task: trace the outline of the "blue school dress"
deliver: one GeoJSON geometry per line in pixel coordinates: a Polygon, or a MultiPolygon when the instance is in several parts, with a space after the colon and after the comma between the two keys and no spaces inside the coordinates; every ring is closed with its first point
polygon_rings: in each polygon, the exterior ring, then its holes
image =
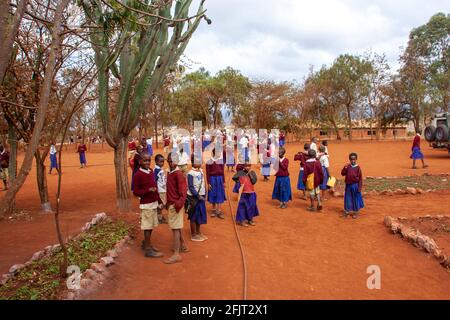
{"type": "Polygon", "coordinates": [[[364,208],[364,203],[361,192],[358,191],[359,185],[358,183],[354,183],[352,184],[346,184],[346,186],[344,198],[344,207],[345,211],[350,212],[357,212],[361,209],[364,208]]]}
{"type": "Polygon", "coordinates": [[[153,154],[153,149],[151,144],[147,144],[147,150],[149,155],[152,156],[153,154]]]}
{"type": "Polygon", "coordinates": [[[276,178],[272,196],[272,199],[277,200],[281,202],[287,202],[291,200],[292,200],[292,194],[289,176],[277,176],[276,178]]]}
{"type": "Polygon", "coordinates": [[[54,168],[58,168],[57,161],[57,155],[55,152],[54,154],[50,154],[51,169],[54,168]]]}
{"type": "Polygon", "coordinates": [[[303,180],[304,170],[301,169],[299,173],[297,185],[297,189],[300,190],[304,190],[302,191],[306,190],[306,186],[304,185],[303,180]]]}
{"type": "Polygon", "coordinates": [[[242,193],[241,196],[238,206],[237,210],[236,219],[237,222],[242,222],[245,220],[251,221],[255,216],[259,216],[259,211],[257,205],[257,197],[256,193],[252,192],[254,193],[242,193]]]}
{"type": "Polygon", "coordinates": [[[420,147],[414,147],[412,151],[412,153],[410,157],[411,159],[415,159],[415,160],[419,159],[423,159],[424,157],[423,153],[421,152],[420,147]]]}
{"type": "Polygon", "coordinates": [[[79,152],[79,156],[80,164],[86,164],[86,157],[85,152],[81,152],[80,154],[79,152]]]}
{"type": "Polygon", "coordinates": [[[210,179],[211,190],[208,192],[207,199],[209,203],[214,204],[219,204],[224,203],[226,199],[225,192],[223,184],[224,184],[224,181],[222,176],[211,176],[210,179]]]}
{"type": "Polygon", "coordinates": [[[321,184],[320,185],[320,190],[327,190],[328,188],[327,184],[328,182],[329,175],[328,168],[327,168],[324,166],[322,166],[323,176],[323,180],[321,184]]]}

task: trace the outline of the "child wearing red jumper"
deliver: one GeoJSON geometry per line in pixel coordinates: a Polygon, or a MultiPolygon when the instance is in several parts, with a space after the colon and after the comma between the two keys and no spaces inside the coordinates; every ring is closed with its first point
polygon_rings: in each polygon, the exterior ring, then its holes
{"type": "Polygon", "coordinates": [[[140,198],[141,220],[141,228],[144,232],[144,237],[143,248],[145,251],[145,257],[161,257],[164,255],[157,249],[151,245],[151,238],[152,230],[158,226],[158,213],[157,209],[162,202],[159,196],[156,183],[152,169],[150,167],[151,157],[147,154],[143,156],[140,169],[134,174],[134,185],[133,194],[140,198]]]}
{"type": "Polygon", "coordinates": [[[321,163],[316,158],[317,155],[315,150],[311,149],[308,152],[309,159],[305,162],[304,170],[303,181],[306,187],[306,191],[309,191],[311,205],[308,208],[309,211],[317,211],[314,207],[314,201],[317,197],[317,209],[318,211],[322,210],[321,198],[320,193],[320,189],[319,187],[322,183],[324,177],[321,163]],[[307,182],[308,178],[312,173],[314,176],[313,189],[309,188],[308,184],[307,182]]]}
{"type": "Polygon", "coordinates": [[[364,208],[364,202],[362,196],[362,181],[363,183],[362,173],[361,169],[356,162],[357,160],[357,154],[352,152],[349,156],[350,164],[345,165],[341,172],[342,176],[345,176],[345,180],[346,186],[344,198],[344,213],[341,217],[346,217],[350,214],[352,214],[352,218],[356,219],[358,217],[360,209],[364,208]]]}
{"type": "Polygon", "coordinates": [[[167,177],[167,202],[166,206],[168,210],[168,223],[169,227],[173,232],[174,244],[173,248],[174,252],[173,256],[163,262],[167,264],[173,264],[181,261],[180,251],[187,252],[188,250],[183,239],[182,235],[184,211],[184,207],[187,196],[187,186],[186,177],[178,167],[176,163],[172,161],[171,153],[170,155],[169,153],[167,161],[169,165],[170,171],[167,177]]]}

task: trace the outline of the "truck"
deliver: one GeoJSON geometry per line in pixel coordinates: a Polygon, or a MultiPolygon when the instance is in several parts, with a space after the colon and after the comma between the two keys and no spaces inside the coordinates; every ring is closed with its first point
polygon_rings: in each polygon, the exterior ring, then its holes
{"type": "Polygon", "coordinates": [[[450,152],[450,113],[444,113],[436,114],[432,117],[431,124],[426,127],[424,131],[425,140],[430,143],[433,148],[446,148],[450,152]]]}

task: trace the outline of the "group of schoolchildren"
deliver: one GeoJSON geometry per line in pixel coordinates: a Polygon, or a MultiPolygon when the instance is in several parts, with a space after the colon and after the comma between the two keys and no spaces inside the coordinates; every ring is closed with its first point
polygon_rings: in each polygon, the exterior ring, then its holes
{"type": "MultiPolygon", "coordinates": [[[[330,166],[327,141],[323,141],[318,148],[318,138],[313,138],[311,142],[304,145],[304,151],[295,154],[294,161],[300,161],[300,169],[297,186],[297,189],[303,192],[303,200],[309,199],[310,203],[306,210],[313,212],[323,210],[323,202],[327,189],[334,193],[334,184],[336,179],[330,175],[329,168],[330,166]]],[[[341,217],[348,217],[350,214],[354,219],[358,218],[360,209],[364,208],[364,202],[362,196],[362,183],[363,179],[361,169],[357,163],[357,154],[352,152],[349,156],[350,163],[346,164],[340,174],[345,177],[344,211],[341,217]]],[[[280,202],[280,208],[287,208],[287,203],[292,200],[292,194],[288,168],[289,166],[289,161],[285,156],[286,151],[283,147],[279,147],[279,168],[277,173],[274,187],[272,197],[280,202]]]]}
{"type": "MultiPolygon", "coordinates": [[[[163,262],[170,264],[182,261],[180,253],[189,251],[182,234],[183,224],[183,216],[186,212],[190,223],[191,241],[200,242],[208,239],[201,230],[201,226],[207,223],[206,200],[212,205],[211,218],[225,219],[221,207],[226,200],[225,183],[225,164],[231,164],[234,171],[234,165],[225,161],[226,151],[217,156],[214,148],[211,153],[211,157],[206,163],[206,175],[201,167],[202,159],[196,159],[193,153],[190,160],[191,170],[184,162],[180,165],[185,147],[180,147],[177,154],[177,159],[172,159],[172,153],[167,154],[167,158],[160,154],[155,155],[155,169],[150,169],[151,155],[147,152],[136,152],[132,182],[133,194],[140,198],[141,220],[141,228],[144,232],[144,239],[142,246],[146,257],[163,257],[162,253],[150,243],[152,230],[162,223],[167,223],[173,234],[173,255],[163,262]],[[169,164],[169,169],[166,175],[163,168],[165,160],[169,164]],[[169,212],[166,220],[162,213],[164,207],[169,212]]],[[[313,138],[311,144],[304,144],[304,151],[296,154],[293,160],[301,162],[297,189],[302,191],[305,200],[310,199],[309,211],[321,211],[323,208],[321,192],[329,189],[333,190],[332,179],[329,170],[329,154],[326,140],[317,147],[317,139],[313,138]]],[[[256,173],[251,170],[249,158],[245,157],[236,167],[236,172],[232,179],[235,183],[233,192],[238,194],[238,204],[236,212],[236,223],[244,227],[255,226],[254,218],[259,216],[257,197],[254,186],[257,181],[256,173]]],[[[362,185],[362,175],[355,152],[349,155],[350,163],[343,168],[341,173],[345,178],[346,185],[343,218],[351,214],[353,218],[357,218],[360,209],[364,207],[361,191],[362,185]]],[[[279,167],[277,171],[272,197],[280,202],[280,208],[287,208],[287,203],[293,199],[289,174],[289,160],[285,157],[286,151],[284,147],[279,147],[279,167]]],[[[262,165],[262,175],[268,180],[271,161],[262,165]]],[[[267,148],[267,159],[273,157],[273,150],[267,148]]],[[[202,145],[203,150],[209,145],[209,141],[202,145]]]]}

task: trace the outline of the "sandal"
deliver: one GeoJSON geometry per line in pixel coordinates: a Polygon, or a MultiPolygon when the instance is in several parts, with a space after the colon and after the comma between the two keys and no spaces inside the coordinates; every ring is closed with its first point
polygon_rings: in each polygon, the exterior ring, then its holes
{"type": "Polygon", "coordinates": [[[182,260],[181,256],[177,255],[178,256],[171,256],[169,259],[162,261],[166,264],[173,264],[179,262],[183,261],[182,260]]]}
{"type": "Polygon", "coordinates": [[[256,225],[254,221],[249,221],[248,224],[252,226],[255,226],[256,225]]]}
{"type": "Polygon", "coordinates": [[[249,227],[249,225],[245,222],[237,222],[237,225],[244,227],[249,227]]]}
{"type": "Polygon", "coordinates": [[[213,210],[210,216],[211,217],[213,218],[217,216],[217,211],[215,210],[213,210]]]}
{"type": "Polygon", "coordinates": [[[218,218],[223,219],[224,219],[224,214],[222,212],[218,212],[217,215],[218,218]]]}
{"type": "Polygon", "coordinates": [[[312,207],[308,207],[307,210],[311,212],[315,212],[316,210],[316,208],[312,207]]]}
{"type": "MultiPolygon", "coordinates": [[[[142,250],[146,250],[145,247],[145,242],[143,239],[141,243],[141,248],[142,250]]],[[[155,247],[151,246],[151,250],[156,251],[154,252],[159,252],[159,249],[155,247]]]]}
{"type": "Polygon", "coordinates": [[[344,211],[344,213],[340,215],[340,217],[345,218],[347,218],[348,217],[350,213],[346,211],[344,211]]]}
{"type": "Polygon", "coordinates": [[[209,239],[208,238],[207,236],[203,234],[198,234],[205,240],[209,239]]]}
{"type": "Polygon", "coordinates": [[[205,240],[204,238],[199,235],[193,235],[195,236],[191,236],[191,241],[197,242],[201,242],[205,240]]]}
{"type": "Polygon", "coordinates": [[[156,258],[163,257],[164,255],[163,253],[154,251],[155,250],[149,249],[147,250],[145,250],[145,255],[144,255],[145,257],[156,258]]]}

